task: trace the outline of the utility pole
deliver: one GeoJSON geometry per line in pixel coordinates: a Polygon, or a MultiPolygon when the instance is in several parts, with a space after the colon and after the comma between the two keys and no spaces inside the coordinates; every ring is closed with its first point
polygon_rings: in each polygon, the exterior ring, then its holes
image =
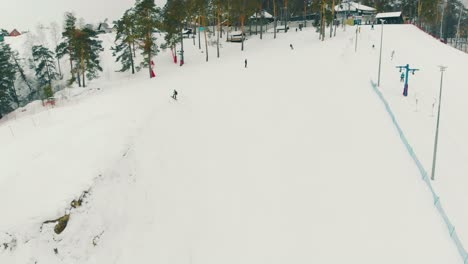
{"type": "Polygon", "coordinates": [[[382,18],[381,20],[381,24],[382,24],[381,30],[381,34],[380,51],[379,59],[378,76],[378,82],[377,86],[380,87],[380,83],[381,67],[381,62],[382,52],[383,36],[384,21],[385,22],[382,18]]]}
{"type": "Polygon", "coordinates": [[[442,90],[443,78],[443,74],[447,67],[445,66],[439,66],[441,73],[440,89],[439,98],[438,113],[437,120],[436,131],[434,147],[433,158],[432,167],[431,180],[434,180],[436,163],[437,148],[438,142],[439,126],[440,118],[441,100],[442,90]]]}

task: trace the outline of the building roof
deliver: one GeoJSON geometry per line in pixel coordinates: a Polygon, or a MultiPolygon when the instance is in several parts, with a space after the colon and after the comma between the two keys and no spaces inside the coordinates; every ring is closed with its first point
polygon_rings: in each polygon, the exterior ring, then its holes
{"type": "Polygon", "coordinates": [[[335,11],[338,12],[344,12],[348,11],[351,12],[361,11],[366,12],[376,12],[376,9],[362,4],[351,1],[347,2],[344,2],[341,4],[335,6],[335,11]]]}
{"type": "Polygon", "coordinates": [[[250,18],[261,18],[263,14],[263,18],[273,18],[273,16],[266,11],[264,9],[261,13],[259,12],[256,13],[251,16],[250,18]]]}
{"type": "Polygon", "coordinates": [[[13,29],[15,30],[11,31],[10,36],[18,36],[22,34],[16,29],[13,29]]]}
{"type": "Polygon", "coordinates": [[[99,30],[101,30],[110,29],[109,24],[107,22],[103,22],[99,24],[98,29],[99,30]]]}
{"type": "Polygon", "coordinates": [[[233,31],[228,35],[233,36],[241,36],[242,35],[242,31],[233,31]]]}
{"type": "Polygon", "coordinates": [[[399,12],[391,12],[383,13],[379,13],[376,15],[376,19],[383,18],[389,18],[400,17],[402,13],[401,11],[399,12]]]}

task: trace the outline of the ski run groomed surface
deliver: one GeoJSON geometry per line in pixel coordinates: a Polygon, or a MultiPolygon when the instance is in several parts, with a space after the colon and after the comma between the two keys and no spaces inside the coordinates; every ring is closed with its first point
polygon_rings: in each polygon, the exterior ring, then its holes
{"type": "MultiPolygon", "coordinates": [[[[185,40],[186,65],[180,67],[172,63],[170,52],[162,52],[155,58],[157,78],[149,80],[145,70],[135,76],[114,72],[120,65],[114,64],[109,50],[113,35],[102,36],[107,49],[103,55],[105,72],[80,95],[77,88],[67,90],[70,96],[55,108],[47,110],[32,105],[0,122],[0,200],[0,242],[17,240],[14,250],[0,248],[0,263],[201,263],[205,264],[314,263],[462,263],[448,232],[414,163],[408,154],[382,103],[372,89],[371,82],[377,79],[380,29],[363,26],[358,41],[358,49],[355,54],[355,28],[339,29],[335,38],[321,42],[313,29],[283,33],[273,40],[273,35],[251,36],[242,53],[239,44],[222,42],[221,59],[216,59],[216,45],[209,48],[210,61],[206,63],[204,54],[189,40],[185,40]],[[42,222],[63,216],[72,200],[78,198],[84,190],[91,190],[82,207],[73,209],[66,229],[60,236],[53,233],[53,224],[41,227],[42,222]],[[175,88],[179,93],[177,102],[169,98],[175,88]],[[248,59],[248,68],[244,68],[244,59],[248,59]]],[[[468,242],[468,215],[464,207],[468,199],[466,188],[468,168],[462,164],[468,143],[464,121],[468,60],[468,56],[438,42],[410,25],[385,27],[381,88],[427,170],[430,171],[435,118],[431,115],[433,99],[438,97],[439,73],[437,64],[449,66],[445,81],[446,96],[440,135],[440,168],[434,183],[462,240],[468,242]],[[410,78],[410,95],[403,99],[397,66],[407,64],[422,69],[410,78]]]]}

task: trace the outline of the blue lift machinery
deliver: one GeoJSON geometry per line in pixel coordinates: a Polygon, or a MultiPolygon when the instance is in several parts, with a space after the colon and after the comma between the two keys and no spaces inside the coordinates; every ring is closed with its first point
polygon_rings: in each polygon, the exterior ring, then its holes
{"type": "Polygon", "coordinates": [[[400,69],[400,72],[402,72],[402,70],[406,70],[405,77],[405,82],[404,86],[403,95],[406,96],[408,95],[408,87],[409,75],[410,71],[414,76],[415,71],[419,71],[419,69],[414,69],[410,68],[409,64],[405,65],[407,66],[397,66],[395,67],[400,69]]]}

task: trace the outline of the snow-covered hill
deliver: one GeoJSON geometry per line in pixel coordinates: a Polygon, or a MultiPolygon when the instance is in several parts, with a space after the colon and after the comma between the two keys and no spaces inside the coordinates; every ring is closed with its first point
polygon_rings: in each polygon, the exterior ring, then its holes
{"type": "MultiPolygon", "coordinates": [[[[369,80],[376,80],[378,57],[379,30],[362,27],[358,43],[358,52],[354,52],[354,28],[348,27],[345,33],[340,28],[336,38],[321,43],[313,30],[280,34],[275,41],[267,34],[262,41],[253,36],[246,42],[246,50],[242,53],[238,44],[223,42],[220,59],[216,58],[216,47],[209,47],[210,62],[204,62],[205,56],[190,40],[186,41],[186,66],[173,65],[170,53],[161,53],[156,60],[157,79],[148,80],[145,72],[132,76],[110,72],[94,85],[94,95],[82,96],[49,110],[21,116],[0,124],[0,161],[0,195],[1,199],[0,242],[9,246],[0,250],[0,263],[286,263],[462,263],[413,161],[407,153],[382,104],[372,89],[369,80]],[[42,224],[69,214],[67,226],[59,236],[53,232],[54,224],[42,224]],[[177,102],[170,98],[174,89],[180,91],[177,102]],[[83,202],[76,209],[69,205],[73,200],[83,202]],[[248,59],[248,68],[244,68],[244,59],[248,59]]],[[[436,186],[463,241],[468,239],[464,201],[468,196],[461,191],[465,181],[460,177],[467,169],[454,161],[460,157],[458,150],[442,146],[443,138],[460,138],[459,145],[465,142],[458,129],[464,129],[463,123],[454,121],[467,110],[461,103],[465,92],[462,88],[468,81],[462,70],[468,67],[467,55],[437,42],[411,26],[386,26],[383,57],[382,89],[427,168],[434,121],[429,107],[438,87],[438,63],[450,66],[446,76],[447,106],[441,110],[454,118],[442,124],[440,164],[436,186]],[[402,98],[400,94],[399,72],[394,66],[409,63],[423,69],[410,78],[410,97],[402,98]],[[414,94],[418,94],[419,109],[415,113],[414,94]],[[389,59],[392,50],[397,51],[394,60],[389,59]],[[457,189],[453,196],[447,191],[457,189]]],[[[104,57],[108,66],[112,64],[112,57],[104,57]]]]}

